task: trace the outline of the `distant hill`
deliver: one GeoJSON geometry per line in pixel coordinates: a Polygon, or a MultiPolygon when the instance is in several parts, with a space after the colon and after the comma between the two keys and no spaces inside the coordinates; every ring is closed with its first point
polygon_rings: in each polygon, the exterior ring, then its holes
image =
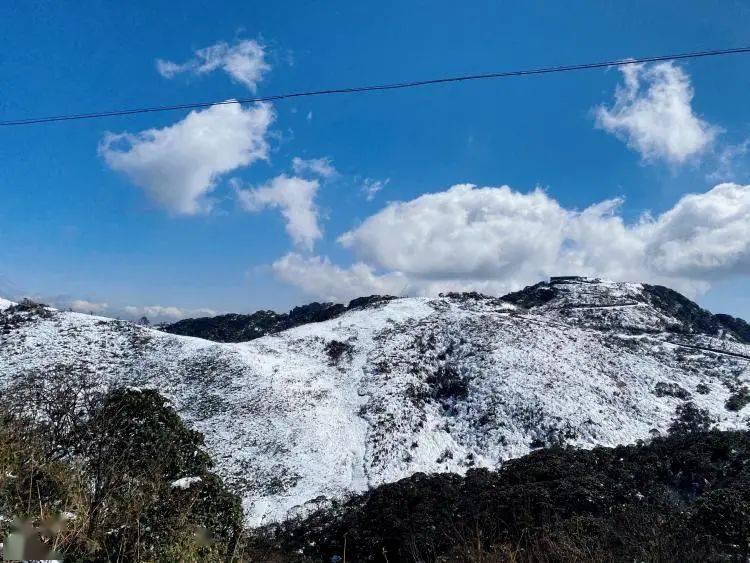
{"type": "Polygon", "coordinates": [[[228,314],[211,317],[192,318],[161,326],[160,330],[174,334],[197,337],[220,342],[243,342],[306,324],[326,321],[337,317],[347,311],[365,307],[372,304],[387,301],[394,297],[373,295],[352,300],[348,305],[316,302],[294,308],[288,313],[278,313],[269,310],[256,312],[252,314],[228,314]]]}

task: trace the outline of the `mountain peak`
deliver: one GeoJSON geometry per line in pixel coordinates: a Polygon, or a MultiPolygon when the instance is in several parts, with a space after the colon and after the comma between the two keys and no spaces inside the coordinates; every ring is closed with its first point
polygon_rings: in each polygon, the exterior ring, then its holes
{"type": "Polygon", "coordinates": [[[745,321],[726,315],[714,315],[678,292],[663,286],[629,282],[617,282],[581,276],[558,276],[504,296],[502,299],[535,313],[550,315],[565,321],[592,328],[618,329],[638,333],[663,331],[678,334],[697,334],[750,343],[750,326],[745,321]]]}

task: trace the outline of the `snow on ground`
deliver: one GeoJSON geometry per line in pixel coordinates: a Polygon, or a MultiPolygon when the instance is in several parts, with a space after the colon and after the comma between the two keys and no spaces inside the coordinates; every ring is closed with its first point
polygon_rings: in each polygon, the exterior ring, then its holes
{"type": "Polygon", "coordinates": [[[184,477],[176,480],[171,483],[171,488],[177,488],[185,490],[190,488],[194,484],[199,483],[203,480],[201,477],[194,476],[190,477],[184,477]]]}
{"type": "Polygon", "coordinates": [[[723,403],[746,379],[750,345],[703,335],[679,335],[664,329],[675,322],[642,298],[640,284],[568,283],[554,300],[526,311],[495,299],[460,297],[399,299],[241,344],[224,344],[177,336],[123,322],[73,313],[54,312],[47,318],[31,318],[0,337],[0,386],[29,370],[74,364],[93,369],[102,384],[154,387],[170,398],[188,424],[204,433],[218,472],[241,496],[249,525],[259,525],[299,514],[321,503],[423,471],[465,471],[471,467],[492,467],[546,444],[562,442],[588,447],[632,442],[666,430],[686,398],[709,411],[723,429],[744,426],[747,412],[727,412],[723,403]],[[655,392],[657,388],[683,389],[683,398],[655,392]]]}

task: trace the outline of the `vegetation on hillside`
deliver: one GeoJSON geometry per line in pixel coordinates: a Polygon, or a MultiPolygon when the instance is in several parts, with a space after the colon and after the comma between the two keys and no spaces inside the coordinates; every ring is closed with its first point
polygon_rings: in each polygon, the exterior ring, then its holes
{"type": "Polygon", "coordinates": [[[200,434],[184,426],[176,412],[156,391],[125,388],[102,391],[92,384],[94,375],[72,365],[43,373],[27,373],[1,394],[0,406],[0,534],[27,535],[28,557],[60,556],[70,561],[275,561],[342,563],[346,561],[419,562],[617,561],[707,561],[746,560],[750,555],[750,433],[711,431],[712,419],[692,402],[683,403],[668,435],[633,445],[586,450],[554,446],[506,463],[500,470],[474,469],[465,474],[420,474],[376,488],[303,518],[256,530],[243,530],[240,503],[213,472],[200,434]]]}
{"type": "MultiPolygon", "coordinates": [[[[211,472],[211,460],[203,450],[203,436],[185,427],[177,414],[155,390],[117,389],[103,394],[89,384],[90,378],[76,370],[60,369],[53,373],[32,373],[2,395],[0,419],[0,534],[5,537],[16,531],[7,544],[20,542],[20,535],[30,536],[26,543],[43,545],[71,560],[102,561],[188,561],[221,560],[234,550],[241,532],[242,516],[239,500],[227,491],[219,478],[211,472]]],[[[43,557],[32,551],[25,556],[43,557]]]]}
{"type": "Polygon", "coordinates": [[[244,342],[306,324],[326,321],[337,317],[348,311],[367,307],[391,300],[391,296],[371,295],[373,296],[356,298],[347,305],[326,302],[322,303],[316,302],[294,308],[287,313],[277,313],[273,311],[260,311],[250,314],[228,314],[211,317],[192,318],[161,326],[161,330],[178,335],[197,337],[218,342],[244,342]]]}
{"type": "Polygon", "coordinates": [[[508,463],[499,471],[472,469],[463,477],[453,474],[418,475],[381,487],[302,520],[267,529],[266,542],[288,552],[302,551],[313,561],[428,561],[455,562],[586,561],[746,561],[750,555],[750,433],[706,431],[706,422],[695,409],[685,409],[684,417],[668,437],[655,437],[651,442],[613,448],[597,448],[591,451],[557,447],[538,451],[508,463]]]}

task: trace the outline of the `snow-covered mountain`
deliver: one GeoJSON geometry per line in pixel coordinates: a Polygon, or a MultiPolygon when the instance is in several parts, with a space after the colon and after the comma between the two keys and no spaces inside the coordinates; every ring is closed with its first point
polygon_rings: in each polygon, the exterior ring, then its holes
{"type": "Polygon", "coordinates": [[[20,308],[0,299],[0,387],[32,370],[49,370],[60,364],[94,371],[104,384],[154,387],[170,398],[188,424],[204,433],[219,474],[242,495],[249,525],[276,521],[352,493],[419,472],[462,472],[471,467],[492,467],[546,444],[562,442],[586,447],[632,442],[666,430],[687,401],[706,411],[722,429],[746,426],[750,352],[745,322],[729,317],[712,315],[667,288],[578,278],[553,279],[500,299],[474,294],[450,294],[437,298],[406,298],[368,302],[325,321],[303,325],[243,343],[222,343],[166,333],[122,321],[74,313],[20,308]]]}

